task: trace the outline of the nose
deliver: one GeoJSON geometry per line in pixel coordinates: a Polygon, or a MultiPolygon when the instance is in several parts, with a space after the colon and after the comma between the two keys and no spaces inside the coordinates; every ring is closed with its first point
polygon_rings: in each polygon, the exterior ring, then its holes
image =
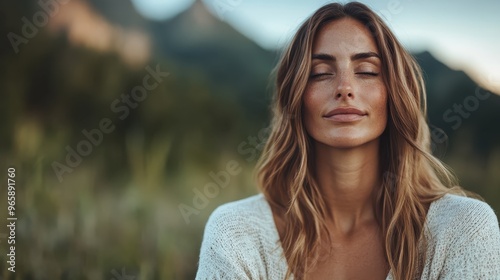
{"type": "Polygon", "coordinates": [[[335,91],[335,99],[339,99],[354,98],[352,84],[350,75],[344,71],[340,74],[338,81],[338,85],[335,91]]]}

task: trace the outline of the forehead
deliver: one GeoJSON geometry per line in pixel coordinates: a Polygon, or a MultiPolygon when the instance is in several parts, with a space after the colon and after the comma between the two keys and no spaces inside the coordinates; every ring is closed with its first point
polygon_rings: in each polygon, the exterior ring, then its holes
{"type": "Polygon", "coordinates": [[[368,28],[362,23],[354,19],[347,17],[329,22],[320,29],[315,38],[313,45],[313,53],[324,53],[336,55],[347,54],[370,51],[379,53],[374,39],[368,28]]]}

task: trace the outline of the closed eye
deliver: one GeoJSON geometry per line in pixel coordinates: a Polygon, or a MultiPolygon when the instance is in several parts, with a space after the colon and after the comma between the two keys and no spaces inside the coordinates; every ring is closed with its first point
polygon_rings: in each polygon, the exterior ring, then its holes
{"type": "Polygon", "coordinates": [[[331,73],[314,73],[316,74],[312,74],[308,77],[311,79],[316,79],[328,76],[333,76],[333,74],[331,73]]]}
{"type": "Polygon", "coordinates": [[[378,76],[379,73],[373,72],[357,72],[356,74],[360,75],[371,76],[378,76]]]}

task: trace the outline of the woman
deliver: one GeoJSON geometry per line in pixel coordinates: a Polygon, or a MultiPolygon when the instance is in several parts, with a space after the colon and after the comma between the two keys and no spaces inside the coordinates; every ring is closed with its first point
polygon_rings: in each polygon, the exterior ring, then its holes
{"type": "Polygon", "coordinates": [[[495,212],[485,203],[465,196],[464,190],[454,186],[452,177],[440,161],[431,155],[429,130],[426,120],[425,94],[421,72],[417,64],[378,16],[363,4],[354,2],[343,5],[334,3],[322,7],[303,23],[283,55],[277,70],[277,85],[271,133],[259,164],[258,175],[262,194],[222,206],[215,210],[207,224],[201,250],[197,279],[500,279],[500,231],[495,212]]]}

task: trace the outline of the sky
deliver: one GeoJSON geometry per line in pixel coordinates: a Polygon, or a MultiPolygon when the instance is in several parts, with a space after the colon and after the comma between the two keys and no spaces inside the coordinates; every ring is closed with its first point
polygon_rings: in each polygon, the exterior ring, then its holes
{"type": "MultiPolygon", "coordinates": [[[[500,92],[500,0],[442,0],[438,1],[426,0],[359,0],[379,13],[407,49],[414,51],[428,50],[451,68],[465,71],[479,83],[500,92]]],[[[208,9],[216,16],[225,21],[263,47],[269,49],[279,48],[286,44],[300,24],[318,8],[332,1],[320,0],[203,0],[208,9]]],[[[189,7],[195,0],[131,0],[141,14],[152,19],[163,20],[176,15],[189,7]]]]}

